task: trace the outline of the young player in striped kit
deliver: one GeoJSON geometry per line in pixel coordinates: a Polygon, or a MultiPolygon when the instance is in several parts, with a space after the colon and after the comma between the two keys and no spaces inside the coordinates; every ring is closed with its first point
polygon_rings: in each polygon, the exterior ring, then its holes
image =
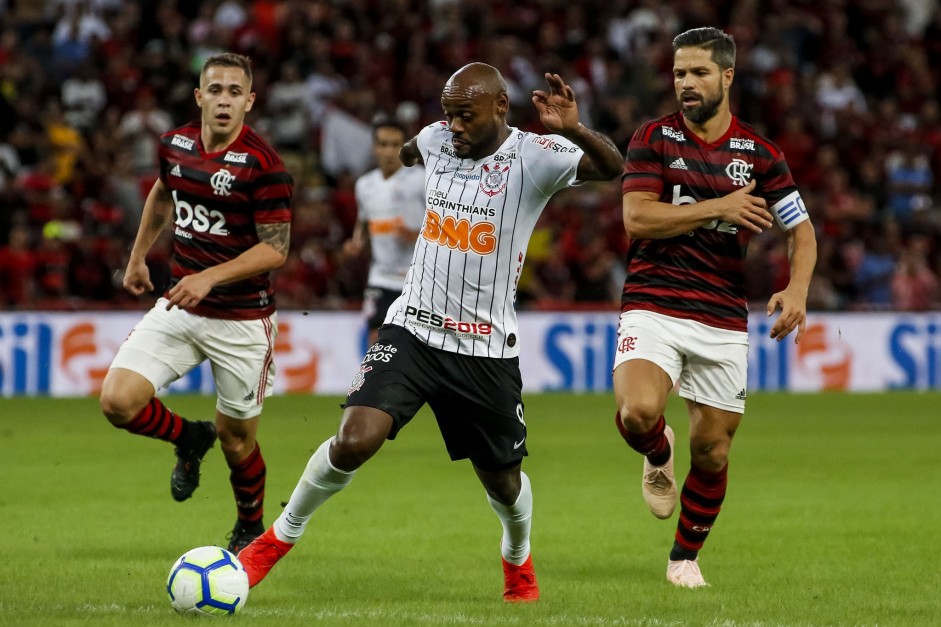
{"type": "Polygon", "coordinates": [[[400,431],[426,401],[432,408],[452,460],[469,458],[504,529],[501,545],[505,601],[535,601],[539,595],[528,544],[533,501],[529,480],[520,468],[527,451],[519,365],[518,327],[514,309],[516,286],[530,234],[541,211],[554,193],[579,181],[612,179],[622,169],[622,157],[610,140],[580,125],[573,91],[558,75],[546,75],[549,91],[536,90],[532,98],[544,126],[556,135],[538,135],[507,126],[508,101],[504,79],[494,67],[475,62],[457,71],[443,88],[441,102],[447,121],[431,124],[403,147],[401,155],[405,165],[424,164],[427,213],[401,297],[391,306],[376,343],[368,351],[352,383],[337,435],[322,444],[310,460],[283,514],[239,556],[255,586],[300,537],[312,514],[325,500],[348,484],[354,472],[400,431]]]}
{"type": "Polygon", "coordinates": [[[159,151],[160,173],[144,205],[141,222],[124,277],[124,287],[136,296],[154,290],[144,258],[167,224],[174,223],[173,280],[171,286],[125,340],[106,375],[100,397],[101,410],[113,425],[133,433],[175,443],[177,460],[171,476],[171,494],[176,501],[187,500],[199,484],[201,460],[218,437],[228,467],[238,515],[227,547],[237,552],[265,529],[262,522],[266,466],[255,438],[262,402],[271,392],[274,373],[273,352],[277,321],[269,271],[282,265],[288,254],[293,183],[280,158],[261,136],[243,122],[254,101],[250,60],[242,55],[227,53],[210,56],[204,63],[195,95],[202,119],[161,136],[159,151]],[[218,394],[215,421],[190,421],[169,410],[154,393],[178,379],[208,358],[218,394]]]}
{"type": "Polygon", "coordinates": [[[747,376],[747,305],[743,282],[743,266],[748,237],[776,225],[786,233],[791,270],[788,288],[772,296],[766,309],[769,316],[780,310],[770,335],[780,341],[796,328],[795,342],[800,340],[805,326],[807,291],[817,256],[814,230],[780,149],[730,112],[727,92],[734,76],[735,44],[731,37],[716,28],[698,28],[674,38],[674,84],[681,111],[646,123],[635,133],[627,152],[622,183],[624,222],[630,241],[613,377],[618,413],[615,423],[629,446],[645,456],[642,489],[651,512],[660,519],[671,517],[678,497],[673,467],[674,436],[663,415],[669,393],[677,381],[689,413],[691,466],[680,496],[681,509],[666,578],[678,587],[706,586],[696,557],[715,521],[726,492],[729,449],[744,410],[747,376]]]}

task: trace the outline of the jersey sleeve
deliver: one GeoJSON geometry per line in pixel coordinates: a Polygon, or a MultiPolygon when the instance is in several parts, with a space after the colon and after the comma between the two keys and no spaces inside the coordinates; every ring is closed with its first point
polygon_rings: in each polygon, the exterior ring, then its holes
{"type": "Polygon", "coordinates": [[[550,197],[556,192],[577,183],[577,167],[584,153],[581,148],[559,135],[552,134],[544,135],[529,134],[523,140],[521,149],[524,167],[536,186],[545,196],[550,197]]]}
{"type": "Polygon", "coordinates": [[[440,121],[425,126],[418,134],[416,144],[420,154],[421,154],[423,162],[427,164],[427,156],[434,147],[435,142],[441,144],[441,132],[447,130],[447,123],[440,121]]]}
{"type": "Polygon", "coordinates": [[[158,175],[159,179],[164,185],[168,185],[169,164],[168,159],[166,141],[166,135],[159,139],[157,148],[158,164],[158,175]]]}
{"type": "Polygon", "coordinates": [[[653,192],[660,196],[663,190],[663,158],[661,152],[655,145],[653,139],[658,133],[656,126],[651,123],[647,123],[640,127],[633,136],[627,149],[622,177],[622,195],[631,192],[653,192]]]}
{"type": "Polygon", "coordinates": [[[420,230],[423,224],[426,210],[425,179],[423,169],[418,167],[407,168],[407,178],[405,184],[405,205],[403,209],[403,221],[406,227],[411,230],[420,230]]]}
{"type": "Polygon", "coordinates": [[[253,199],[254,203],[254,219],[257,224],[266,224],[291,222],[291,210],[294,184],[292,176],[286,170],[283,162],[277,160],[268,167],[260,171],[254,181],[253,199]]]}
{"type": "Polygon", "coordinates": [[[769,167],[757,177],[758,191],[765,198],[777,224],[782,230],[790,230],[800,223],[809,219],[809,215],[791,174],[783,153],[778,150],[772,154],[769,167]]]}

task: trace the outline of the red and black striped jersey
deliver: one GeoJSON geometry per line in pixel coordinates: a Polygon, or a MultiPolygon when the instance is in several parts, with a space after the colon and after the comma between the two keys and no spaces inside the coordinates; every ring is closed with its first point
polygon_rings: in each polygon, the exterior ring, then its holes
{"type": "MultiPolygon", "coordinates": [[[[778,147],[734,116],[727,132],[715,142],[707,144],[687,129],[680,112],[646,123],[637,130],[628,147],[622,181],[622,192],[655,192],[662,203],[678,206],[726,196],[756,179],[755,195],[765,198],[780,227],[788,230],[808,217],[782,152],[778,147]]],[[[622,311],[647,310],[724,329],[746,331],[747,303],[743,280],[745,255],[750,231],[725,222],[714,221],[693,231],[667,239],[635,239],[630,241],[627,257],[627,273],[622,296],[622,311]]]]}
{"type": "MultiPolygon", "coordinates": [[[[162,135],[159,146],[160,178],[171,194],[175,208],[174,255],[172,265],[172,287],[183,277],[232,260],[258,243],[256,224],[290,223],[293,180],[277,153],[256,131],[245,125],[236,140],[224,150],[206,154],[201,140],[199,123],[192,123],[162,135]]],[[[214,287],[192,312],[206,317],[230,319],[262,319],[275,312],[275,301],[268,272],[244,280],[214,287]]]]}

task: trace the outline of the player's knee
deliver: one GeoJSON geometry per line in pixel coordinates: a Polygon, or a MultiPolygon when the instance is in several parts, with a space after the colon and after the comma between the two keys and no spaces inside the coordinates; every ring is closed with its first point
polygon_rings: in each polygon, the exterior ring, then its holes
{"type": "Polygon", "coordinates": [[[255,447],[255,441],[254,437],[244,434],[236,434],[220,429],[217,431],[220,448],[226,461],[231,465],[239,463],[251,454],[255,447]]]}
{"type": "Polygon", "coordinates": [[[109,422],[115,426],[120,426],[132,420],[140,411],[142,407],[128,396],[118,393],[104,390],[99,398],[99,405],[102,412],[109,422]]]}
{"type": "Polygon", "coordinates": [[[351,471],[357,469],[376,453],[384,441],[384,437],[380,438],[375,434],[363,430],[341,429],[335,437],[330,452],[332,463],[338,468],[345,471],[351,471]]]}
{"type": "Polygon", "coordinates": [[[705,440],[691,442],[691,460],[694,465],[704,470],[711,472],[717,472],[723,469],[728,463],[730,446],[728,440],[705,440]]]}
{"type": "Polygon", "coordinates": [[[654,427],[662,413],[662,409],[659,403],[649,399],[631,399],[620,404],[619,411],[622,422],[627,429],[633,433],[643,433],[648,431],[654,427]]]}

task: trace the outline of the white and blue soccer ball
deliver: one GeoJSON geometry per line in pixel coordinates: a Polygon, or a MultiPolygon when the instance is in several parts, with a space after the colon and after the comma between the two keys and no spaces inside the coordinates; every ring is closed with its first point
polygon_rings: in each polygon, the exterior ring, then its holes
{"type": "Polygon", "coordinates": [[[230,615],[237,613],[243,608],[249,592],[248,576],[243,566],[231,552],[217,546],[204,546],[187,551],[174,564],[170,571],[167,581],[167,591],[171,605],[177,612],[185,614],[230,615]]]}

